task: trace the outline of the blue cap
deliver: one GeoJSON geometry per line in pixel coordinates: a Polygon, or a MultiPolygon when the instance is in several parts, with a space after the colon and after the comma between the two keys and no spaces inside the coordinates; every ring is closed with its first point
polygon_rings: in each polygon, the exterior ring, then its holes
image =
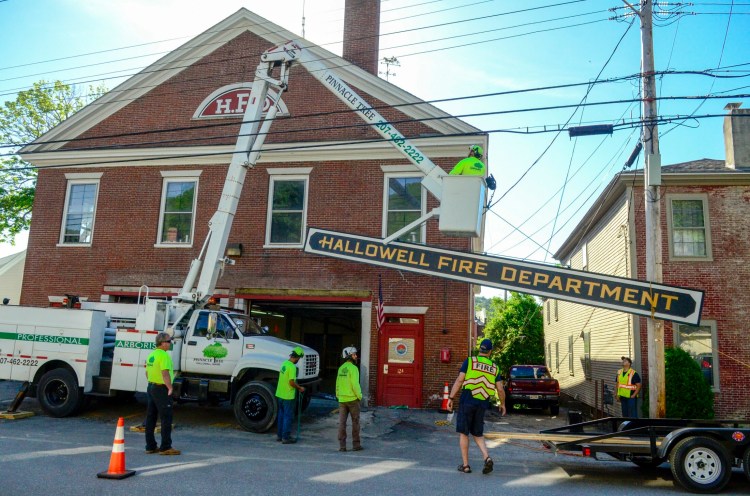
{"type": "Polygon", "coordinates": [[[492,343],[490,339],[485,339],[481,342],[480,347],[480,351],[485,352],[491,351],[493,347],[492,343]]]}

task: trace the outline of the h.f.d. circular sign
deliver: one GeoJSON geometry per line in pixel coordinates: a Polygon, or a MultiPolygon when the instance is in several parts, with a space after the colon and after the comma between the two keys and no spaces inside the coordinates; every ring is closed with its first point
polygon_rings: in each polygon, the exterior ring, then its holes
{"type": "Polygon", "coordinates": [[[408,350],[408,349],[407,345],[403,343],[400,343],[395,346],[395,351],[397,355],[402,356],[407,354],[408,350]]]}

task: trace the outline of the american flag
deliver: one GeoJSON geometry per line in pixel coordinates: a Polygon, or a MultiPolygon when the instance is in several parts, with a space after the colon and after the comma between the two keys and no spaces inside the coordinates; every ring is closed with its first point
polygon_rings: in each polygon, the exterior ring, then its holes
{"type": "Polygon", "coordinates": [[[382,279],[379,275],[379,290],[377,308],[377,327],[380,332],[382,327],[385,322],[384,313],[383,299],[382,292],[382,279]]]}

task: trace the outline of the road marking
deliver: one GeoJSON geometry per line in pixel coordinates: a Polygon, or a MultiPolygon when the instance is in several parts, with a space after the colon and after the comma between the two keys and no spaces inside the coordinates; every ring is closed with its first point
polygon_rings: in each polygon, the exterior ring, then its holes
{"type": "Polygon", "coordinates": [[[245,457],[222,456],[214,458],[189,462],[181,462],[161,464],[135,468],[141,476],[151,476],[158,475],[202,467],[245,460],[245,457]]]}
{"type": "Polygon", "coordinates": [[[331,473],[313,477],[310,480],[321,482],[325,482],[343,484],[348,484],[396,471],[406,469],[416,464],[416,462],[396,461],[383,461],[360,467],[331,473]]]}
{"type": "Polygon", "coordinates": [[[83,446],[85,447],[50,450],[46,450],[24,453],[20,453],[9,455],[4,455],[0,456],[0,463],[13,461],[28,460],[37,458],[41,458],[53,456],[61,456],[85,454],[109,451],[112,449],[111,446],[83,446]]]}

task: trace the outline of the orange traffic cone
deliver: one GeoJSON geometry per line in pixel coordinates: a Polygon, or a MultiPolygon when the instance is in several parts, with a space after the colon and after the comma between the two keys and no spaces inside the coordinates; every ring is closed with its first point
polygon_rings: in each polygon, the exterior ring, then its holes
{"type": "Polygon", "coordinates": [[[116,479],[124,479],[137,473],[133,470],[126,470],[125,466],[124,425],[124,420],[121,416],[118,421],[117,427],[110,460],[109,469],[105,472],[97,473],[97,478],[116,479]]]}
{"type": "Polygon", "coordinates": [[[442,413],[449,413],[448,407],[449,395],[449,386],[447,382],[446,382],[444,386],[443,400],[442,401],[441,407],[439,411],[442,413]]]}

